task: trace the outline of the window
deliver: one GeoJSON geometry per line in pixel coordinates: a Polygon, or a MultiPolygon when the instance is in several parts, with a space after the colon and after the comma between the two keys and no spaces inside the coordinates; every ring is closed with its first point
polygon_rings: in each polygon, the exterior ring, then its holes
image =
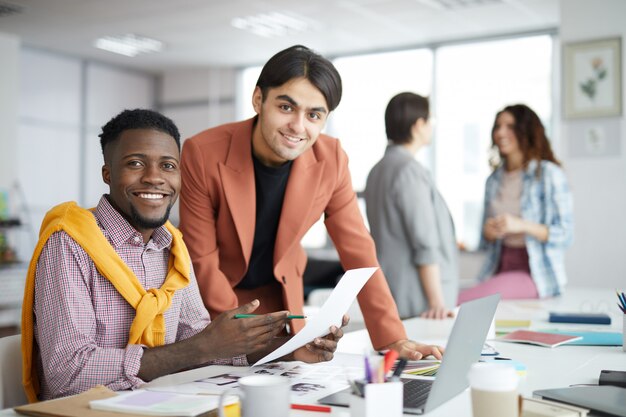
{"type": "Polygon", "coordinates": [[[435,87],[437,124],[434,142],[434,174],[437,185],[452,213],[456,227],[457,239],[469,249],[476,249],[480,238],[480,223],[482,215],[485,181],[491,170],[488,164],[489,151],[491,147],[491,130],[497,111],[510,104],[525,103],[536,111],[550,134],[552,111],[551,89],[552,65],[552,36],[539,36],[448,46],[437,49],[435,57],[436,65],[435,87]]]}
{"type": "Polygon", "coordinates": [[[350,170],[354,188],[359,191],[364,189],[367,176],[373,165],[383,156],[387,141],[385,132],[384,113],[388,102],[397,93],[409,91],[428,96],[432,87],[432,53],[428,48],[408,51],[373,54],[335,59],[334,64],[342,76],[343,94],[341,103],[330,119],[327,129],[329,134],[339,138],[350,159],[350,170]]]}
{"type": "Polygon", "coordinates": [[[255,113],[252,104],[252,95],[263,66],[258,66],[256,67],[249,67],[242,70],[238,81],[236,101],[236,108],[237,120],[243,120],[252,117],[255,113]]]}

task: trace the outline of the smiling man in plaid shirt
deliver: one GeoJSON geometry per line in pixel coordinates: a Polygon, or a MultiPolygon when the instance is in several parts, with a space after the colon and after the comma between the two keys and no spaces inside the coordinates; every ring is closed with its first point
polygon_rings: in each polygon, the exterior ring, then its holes
{"type": "MultiPolygon", "coordinates": [[[[113,390],[131,389],[144,382],[166,374],[211,363],[245,365],[274,349],[286,340],[276,336],[283,331],[289,312],[281,311],[244,320],[233,320],[235,314],[253,312],[259,305],[257,300],[221,314],[212,321],[202,302],[187,250],[179,231],[166,221],[180,190],[180,138],[178,130],[171,120],[153,111],[137,109],[124,111],[105,125],[100,136],[105,163],[102,169],[103,180],[111,189],[90,212],[71,203],[64,203],[52,209],[44,219],[38,244],[30,266],[25,295],[22,336],[25,387],[30,400],[47,399],[79,393],[101,383],[113,390]]],[[[333,326],[329,335],[315,340],[284,358],[313,362],[331,359],[342,330],[333,326]]]]}

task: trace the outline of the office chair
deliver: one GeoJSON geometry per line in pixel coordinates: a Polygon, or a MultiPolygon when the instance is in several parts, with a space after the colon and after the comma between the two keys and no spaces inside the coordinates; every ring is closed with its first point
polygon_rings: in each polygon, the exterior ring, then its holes
{"type": "Polygon", "coordinates": [[[22,384],[22,367],[21,344],[21,335],[13,335],[0,338],[0,409],[18,406],[28,403],[22,384]]]}

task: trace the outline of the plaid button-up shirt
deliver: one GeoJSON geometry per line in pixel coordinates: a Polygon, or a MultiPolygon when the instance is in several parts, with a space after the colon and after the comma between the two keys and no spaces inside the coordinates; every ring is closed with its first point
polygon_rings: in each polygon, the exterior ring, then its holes
{"type": "MultiPolygon", "coordinates": [[[[525,235],[525,243],[528,254],[530,271],[540,297],[558,296],[567,281],[564,259],[564,251],[573,241],[574,220],[572,195],[565,174],[559,166],[548,161],[541,161],[540,176],[536,175],[538,162],[532,159],[523,173],[523,186],[521,198],[521,218],[544,225],[548,227],[548,239],[544,243],[529,235],[525,235]]],[[[487,250],[487,259],[478,277],[481,281],[489,278],[495,273],[499,264],[502,243],[501,239],[494,242],[488,242],[482,237],[481,248],[487,250]]],[[[500,166],[488,178],[486,184],[482,227],[490,215],[489,210],[490,202],[495,198],[501,183],[504,167],[500,166]]]]}
{"type": "MultiPolygon", "coordinates": [[[[57,232],[50,237],[39,258],[36,274],[34,311],[35,319],[35,338],[39,351],[37,367],[41,385],[40,399],[47,399],[79,393],[99,384],[104,385],[113,390],[131,389],[144,382],[137,377],[143,352],[142,345],[127,345],[130,326],[135,316],[135,310],[97,270],[93,262],[79,244],[64,232],[57,232]]],[[[124,262],[129,266],[145,289],[160,288],[166,277],[172,237],[165,227],[156,228],[148,244],[144,244],[142,235],[136,230],[102,197],[94,213],[97,222],[104,235],[124,262]]],[[[190,285],[175,292],[170,308],[164,314],[166,329],[165,343],[169,344],[191,337],[205,328],[210,322],[209,314],[203,304],[192,268],[190,285]]],[[[214,361],[220,364],[248,365],[244,355],[236,358],[214,361]]]]}

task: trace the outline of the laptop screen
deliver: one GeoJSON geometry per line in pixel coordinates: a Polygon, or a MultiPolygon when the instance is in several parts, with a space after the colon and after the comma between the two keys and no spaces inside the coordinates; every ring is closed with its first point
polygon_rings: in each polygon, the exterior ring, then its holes
{"type": "MultiPolygon", "coordinates": [[[[412,407],[408,404],[404,403],[404,413],[420,414],[432,410],[464,390],[468,385],[467,374],[472,364],[479,360],[483,345],[495,313],[500,296],[494,295],[464,303],[461,307],[451,332],[443,359],[436,378],[432,384],[424,408],[418,407],[412,407]]],[[[350,393],[349,389],[327,396],[318,401],[323,404],[349,406],[350,393]]],[[[416,382],[416,380],[408,380],[408,383],[416,382]]],[[[419,339],[419,335],[415,335],[415,339],[419,339]]],[[[406,384],[407,380],[402,380],[406,384]]]]}

